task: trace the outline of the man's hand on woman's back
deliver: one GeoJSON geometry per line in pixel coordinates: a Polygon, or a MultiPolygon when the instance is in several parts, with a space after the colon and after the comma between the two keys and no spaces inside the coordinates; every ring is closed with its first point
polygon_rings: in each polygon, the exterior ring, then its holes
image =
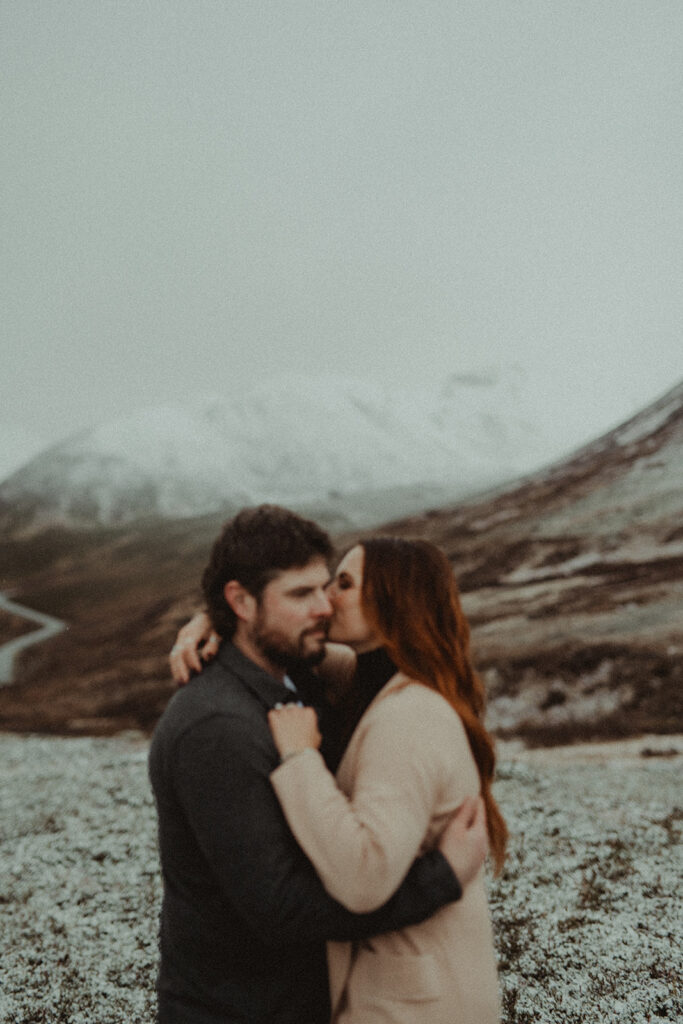
{"type": "Polygon", "coordinates": [[[481,797],[468,797],[454,815],[441,836],[439,848],[450,864],[463,890],[467,885],[480,871],[488,851],[488,837],[484,804],[481,797]]]}

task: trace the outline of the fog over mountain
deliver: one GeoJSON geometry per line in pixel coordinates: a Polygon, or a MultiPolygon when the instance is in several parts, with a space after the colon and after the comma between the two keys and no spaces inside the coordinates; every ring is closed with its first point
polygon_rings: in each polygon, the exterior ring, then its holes
{"type": "Polygon", "coordinates": [[[202,515],[264,501],[336,511],[348,525],[364,525],[478,492],[537,467],[557,451],[557,442],[547,437],[538,411],[533,408],[522,371],[512,369],[503,374],[451,375],[434,386],[400,390],[361,380],[320,375],[283,375],[237,396],[201,398],[191,404],[153,407],[80,433],[42,452],[0,485],[0,517],[12,528],[55,524],[83,526],[124,524],[150,515],[171,518],[202,515]]]}
{"type": "Polygon", "coordinates": [[[0,425],[0,481],[22,467],[45,448],[45,441],[41,436],[7,420],[1,420],[0,425]]]}

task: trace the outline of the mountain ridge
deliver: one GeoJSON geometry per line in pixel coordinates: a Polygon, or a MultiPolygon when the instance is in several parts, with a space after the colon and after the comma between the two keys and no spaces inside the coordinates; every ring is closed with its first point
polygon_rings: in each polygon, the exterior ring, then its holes
{"type": "Polygon", "coordinates": [[[330,504],[352,525],[382,520],[391,511],[380,495],[394,493],[398,512],[410,512],[419,505],[421,488],[433,492],[435,500],[452,500],[501,482],[540,464],[552,448],[534,422],[526,419],[516,376],[448,377],[435,386],[401,390],[363,381],[325,376],[288,375],[260,384],[241,396],[202,398],[192,405],[150,407],[75,435],[47,449],[0,484],[0,523],[7,529],[34,529],[57,522],[70,527],[123,525],[143,517],[173,518],[209,514],[269,500],[294,506],[330,504]],[[380,497],[378,513],[363,511],[373,505],[373,496],[380,497]]]}

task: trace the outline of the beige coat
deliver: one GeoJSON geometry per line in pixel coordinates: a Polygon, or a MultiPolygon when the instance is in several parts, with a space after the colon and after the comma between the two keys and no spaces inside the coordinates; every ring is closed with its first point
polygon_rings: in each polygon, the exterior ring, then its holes
{"type": "MultiPolygon", "coordinates": [[[[273,773],[271,779],[293,833],[315,867],[329,894],[351,910],[362,914],[380,907],[396,890],[418,854],[434,847],[450,815],[465,797],[479,792],[479,777],[462,722],[451,706],[437,693],[398,674],[387,683],[368,708],[355,731],[339,767],[336,783],[317,751],[309,750],[288,760],[273,773]]],[[[492,934],[482,871],[458,902],[446,906],[424,923],[361,942],[327,944],[334,1024],[499,1024],[500,1012],[492,934]]]]}

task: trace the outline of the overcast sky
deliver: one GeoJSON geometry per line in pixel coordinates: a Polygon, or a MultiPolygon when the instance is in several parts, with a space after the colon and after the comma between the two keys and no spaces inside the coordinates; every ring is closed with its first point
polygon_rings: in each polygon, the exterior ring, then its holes
{"type": "Polygon", "coordinates": [[[0,416],[50,437],[154,403],[245,386],[288,369],[369,376],[400,384],[440,379],[450,372],[515,363],[527,369],[561,428],[587,435],[612,425],[683,378],[683,63],[682,0],[92,0],[3,0],[0,10],[0,76],[2,87],[2,359],[0,416]]]}

